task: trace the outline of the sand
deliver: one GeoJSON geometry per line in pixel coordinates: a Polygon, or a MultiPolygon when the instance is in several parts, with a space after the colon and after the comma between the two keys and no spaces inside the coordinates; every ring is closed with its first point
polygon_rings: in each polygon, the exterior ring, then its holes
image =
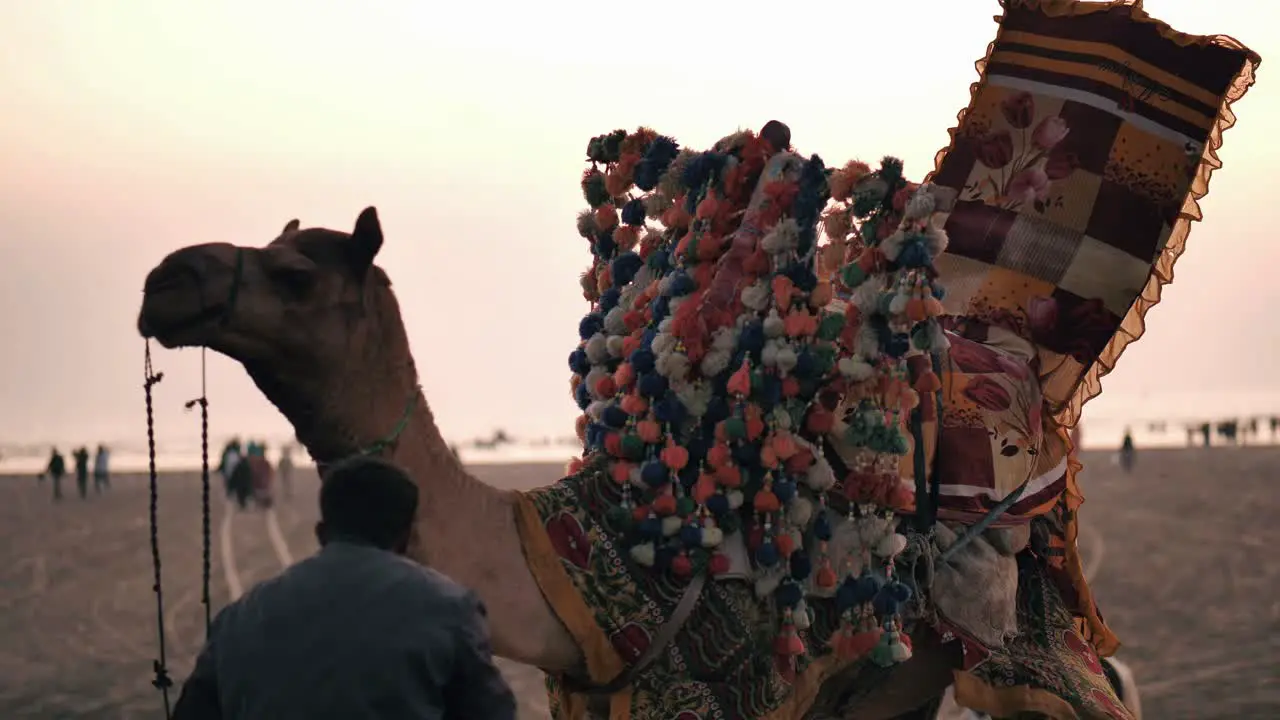
{"type": "MultiPolygon", "coordinates": [[[[1103,610],[1124,643],[1120,655],[1136,672],[1147,718],[1280,718],[1280,562],[1273,549],[1280,546],[1280,497],[1272,482],[1280,472],[1280,448],[1141,451],[1134,474],[1127,476],[1103,453],[1085,453],[1082,550],[1103,610]]],[[[49,487],[28,476],[0,478],[0,673],[0,718],[150,718],[159,716],[161,697],[150,684],[157,643],[148,536],[146,478],[132,474],[115,478],[110,493],[80,501],[71,482],[64,481],[65,500],[57,507],[49,501],[49,487]]],[[[231,587],[247,588],[314,550],[315,476],[308,472],[295,481],[294,498],[281,501],[275,514],[227,512],[216,490],[212,510],[211,595],[215,609],[229,600],[231,587]]],[[[200,507],[198,478],[190,473],[164,476],[159,508],[164,575],[167,664],[175,681],[185,676],[202,641],[203,609],[200,600],[200,507]]],[[[527,488],[555,480],[560,465],[475,466],[483,480],[506,488],[527,488]]],[[[521,699],[521,719],[546,718],[541,672],[503,661],[503,669],[521,699]]]]}

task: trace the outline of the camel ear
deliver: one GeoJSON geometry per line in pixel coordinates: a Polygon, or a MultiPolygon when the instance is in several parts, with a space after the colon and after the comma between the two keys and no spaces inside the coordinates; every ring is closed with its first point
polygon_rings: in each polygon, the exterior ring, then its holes
{"type": "Polygon", "coordinates": [[[383,235],[376,209],[371,206],[362,211],[357,220],[351,236],[350,255],[353,264],[357,269],[362,271],[372,264],[383,243],[383,235]]]}
{"type": "Polygon", "coordinates": [[[300,221],[297,219],[291,219],[285,226],[281,232],[281,235],[296,232],[300,226],[300,221]]]}

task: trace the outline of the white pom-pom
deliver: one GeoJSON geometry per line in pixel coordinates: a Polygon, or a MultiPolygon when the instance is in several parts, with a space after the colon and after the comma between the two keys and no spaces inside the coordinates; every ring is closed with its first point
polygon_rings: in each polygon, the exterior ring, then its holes
{"type": "Polygon", "coordinates": [[[659,355],[655,363],[656,370],[662,375],[672,381],[679,381],[684,379],[688,374],[691,364],[687,355],[677,352],[670,352],[663,355],[659,355]]]}
{"type": "Polygon", "coordinates": [[[638,564],[645,567],[652,567],[655,561],[656,555],[656,549],[652,543],[645,543],[631,547],[630,557],[638,564]]]}
{"type": "Polygon", "coordinates": [[[816,492],[821,492],[829,489],[835,485],[836,480],[834,472],[826,459],[820,455],[816,457],[814,465],[809,468],[805,478],[805,483],[808,487],[816,492]]]}
{"type": "Polygon", "coordinates": [[[711,347],[714,350],[728,351],[731,355],[736,345],[738,334],[735,327],[724,327],[718,329],[713,333],[711,347]]]}
{"type": "Polygon", "coordinates": [[[710,387],[702,382],[695,382],[676,387],[676,395],[692,417],[702,417],[706,413],[711,397],[710,387]]]}
{"type": "Polygon", "coordinates": [[[681,517],[674,515],[662,517],[661,524],[663,536],[670,537],[676,535],[682,528],[684,521],[681,517]]]}
{"type": "Polygon", "coordinates": [[[606,400],[610,398],[601,395],[595,391],[598,382],[603,378],[611,374],[602,366],[592,367],[584,379],[591,397],[597,400],[606,400]]]}
{"type": "Polygon", "coordinates": [[[799,243],[799,227],[794,219],[789,219],[779,222],[761,241],[761,248],[766,252],[774,255],[796,249],[799,243]]]}
{"type": "Polygon", "coordinates": [[[874,373],[874,367],[859,358],[851,357],[842,357],[837,363],[838,370],[845,377],[856,382],[861,382],[871,377],[874,373]]]}
{"type": "Polygon", "coordinates": [[[898,556],[906,547],[907,543],[906,537],[898,533],[892,533],[882,538],[875,546],[873,551],[877,557],[888,559],[898,556]]]}
{"type": "Polygon", "coordinates": [[[703,377],[714,377],[727,368],[732,356],[730,351],[724,350],[712,350],[705,355],[699,366],[703,377]]]}
{"type": "Polygon", "coordinates": [[[640,468],[637,464],[628,472],[628,483],[633,487],[644,490],[649,490],[648,484],[644,482],[640,468]]]}
{"type": "Polygon", "coordinates": [[[796,352],[788,345],[784,345],[777,351],[776,365],[780,372],[784,374],[788,373],[796,366],[798,359],[796,352]]]}
{"type": "Polygon", "coordinates": [[[907,295],[900,293],[894,295],[893,299],[889,302],[889,311],[891,315],[900,315],[905,312],[907,303],[909,299],[907,295]]]}
{"type": "Polygon", "coordinates": [[[925,185],[921,185],[907,202],[903,212],[903,221],[909,221],[925,219],[933,214],[936,206],[936,200],[925,185]]]}
{"type": "Polygon", "coordinates": [[[669,333],[673,324],[673,318],[669,316],[666,317],[659,323],[657,328],[659,332],[669,333]]]}
{"type": "Polygon", "coordinates": [[[926,248],[931,256],[936,258],[944,252],[948,245],[949,239],[947,233],[941,228],[931,225],[925,231],[926,241],[926,248]]]}
{"type": "Polygon", "coordinates": [[[660,356],[673,350],[677,342],[676,338],[668,332],[660,332],[655,336],[651,346],[651,350],[656,356],[660,356]]]}
{"type": "Polygon", "coordinates": [[[879,346],[879,339],[870,323],[865,323],[860,329],[856,341],[856,345],[857,351],[863,355],[866,359],[871,360],[877,359],[881,354],[879,346]]]}
{"type": "Polygon", "coordinates": [[[589,404],[585,411],[588,416],[593,420],[598,422],[604,409],[608,407],[609,403],[601,400],[597,400],[589,404]]]}
{"type": "Polygon", "coordinates": [[[669,310],[672,314],[687,300],[689,296],[680,296],[676,297],[671,297],[668,302],[668,306],[669,310]]]}
{"type": "Polygon", "coordinates": [[[605,330],[611,335],[625,335],[629,333],[624,320],[626,312],[622,307],[615,307],[606,314],[604,321],[605,330]]]}
{"type": "Polygon", "coordinates": [[[769,304],[771,294],[768,285],[760,281],[756,282],[742,290],[741,299],[744,306],[753,310],[760,311],[764,310],[769,304]]]}
{"type": "Polygon", "coordinates": [[[777,405],[771,412],[771,418],[775,427],[780,430],[790,430],[792,427],[792,418],[789,412],[781,405],[777,405]]]}
{"type": "Polygon", "coordinates": [[[705,548],[712,548],[717,547],[723,542],[724,534],[720,527],[702,527],[702,546],[705,548]]]}
{"type": "Polygon", "coordinates": [[[588,359],[591,364],[603,364],[609,360],[609,356],[606,337],[601,333],[597,333],[589,339],[584,348],[588,359]]]}
{"type": "Polygon", "coordinates": [[[776,338],[782,336],[785,331],[785,324],[783,320],[779,315],[776,308],[772,308],[763,322],[763,330],[766,337],[771,338],[776,338]]]}
{"type": "Polygon", "coordinates": [[[788,504],[787,513],[787,519],[794,527],[806,527],[812,518],[813,506],[812,502],[804,497],[797,496],[788,504]]]}
{"type": "Polygon", "coordinates": [[[792,610],[792,622],[797,630],[802,631],[809,629],[813,621],[813,612],[805,600],[802,599],[792,610]]]}
{"type": "Polygon", "coordinates": [[[761,351],[761,360],[764,365],[768,367],[775,367],[777,364],[777,360],[780,344],[774,340],[770,340],[765,343],[761,351]]]}
{"type": "Polygon", "coordinates": [[[614,358],[621,358],[624,350],[625,338],[621,335],[612,335],[607,338],[606,347],[609,355],[614,358]]]}
{"type": "Polygon", "coordinates": [[[726,493],[726,497],[729,503],[730,509],[735,510],[741,507],[744,501],[744,496],[742,492],[735,489],[726,493]]]}

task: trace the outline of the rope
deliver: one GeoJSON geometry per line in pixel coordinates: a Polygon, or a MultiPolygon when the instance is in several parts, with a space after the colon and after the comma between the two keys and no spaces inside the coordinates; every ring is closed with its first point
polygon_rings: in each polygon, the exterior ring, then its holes
{"type": "Polygon", "coordinates": [[[163,379],[163,373],[154,373],[152,364],[149,340],[145,344],[144,367],[144,385],[149,462],[150,516],[150,541],[154,574],[153,591],[156,597],[156,612],[158,635],[158,658],[153,661],[154,678],[152,684],[162,692],[166,720],[172,717],[168,690],[174,684],[168,674],[166,659],[166,642],[163,610],[164,606],[161,577],[161,562],[158,537],[158,493],[152,388],[163,379]]]}
{"type": "Polygon", "coordinates": [[[199,404],[201,412],[201,434],[202,468],[201,475],[202,489],[202,603],[204,607],[206,638],[208,638],[212,619],[210,590],[211,542],[210,477],[207,384],[206,348],[201,347],[201,395],[185,404],[187,411],[199,404]]]}

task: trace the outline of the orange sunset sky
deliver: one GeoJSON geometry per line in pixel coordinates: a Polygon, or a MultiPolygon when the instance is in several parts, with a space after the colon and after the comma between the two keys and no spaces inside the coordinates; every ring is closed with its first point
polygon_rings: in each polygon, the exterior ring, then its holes
{"type": "MultiPolygon", "coordinates": [[[[265,243],[290,219],[346,230],[366,204],[378,206],[387,240],[379,260],[395,282],[429,399],[447,436],[460,439],[501,427],[523,436],[570,435],[576,409],[569,396],[566,362],[584,306],[576,280],[590,257],[574,226],[586,140],[594,134],[645,124],[699,149],[739,127],[757,128],[772,117],[790,123],[798,150],[819,153],[830,164],[897,153],[916,180],[927,172],[976,76],[973,65],[995,33],[996,0],[925,0],[871,3],[590,2],[488,3],[226,0],[222,2],[0,0],[0,443],[142,439],[142,342],[134,327],[145,272],[174,248],[197,242],[265,243]]],[[[1184,32],[1232,34],[1264,56],[1258,84],[1237,108],[1240,123],[1227,134],[1220,171],[1165,302],[1151,314],[1149,334],[1129,352],[1085,417],[1253,410],[1280,410],[1280,384],[1272,370],[1278,344],[1280,186],[1280,83],[1273,88],[1267,58],[1280,63],[1280,9],[1257,0],[1147,0],[1146,10],[1184,32]]],[[[209,367],[212,432],[288,435],[288,426],[234,363],[218,356],[209,367]]],[[[180,406],[199,392],[199,352],[158,352],[157,365],[167,374],[157,397],[160,438],[191,437],[198,427],[180,406]]]]}

